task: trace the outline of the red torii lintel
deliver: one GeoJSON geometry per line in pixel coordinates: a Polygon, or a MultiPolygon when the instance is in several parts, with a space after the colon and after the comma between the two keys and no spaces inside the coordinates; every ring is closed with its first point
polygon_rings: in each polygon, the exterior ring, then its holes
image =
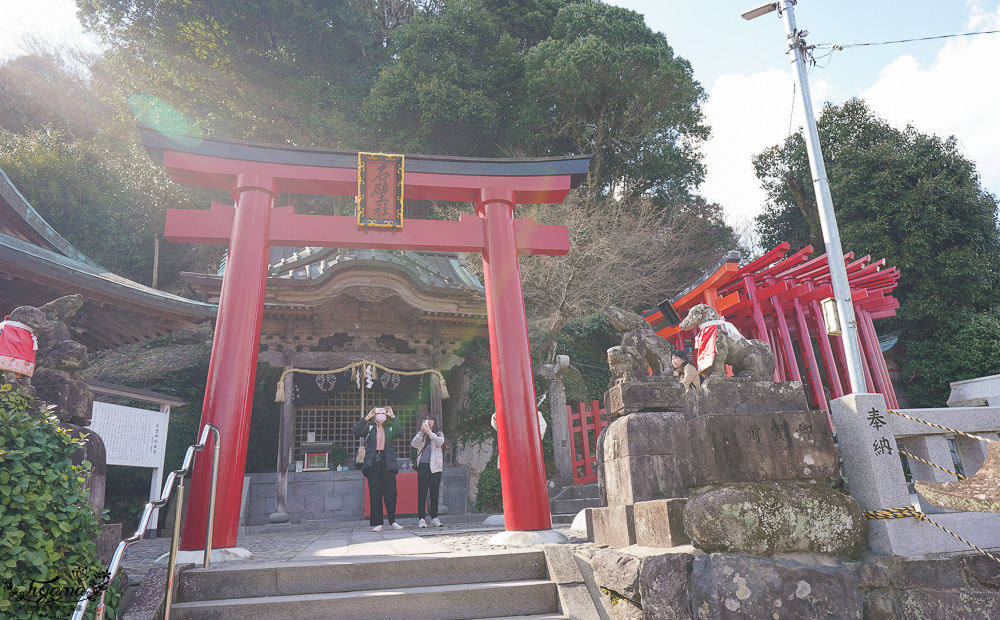
{"type": "MultiPolygon", "coordinates": [[[[482,252],[497,420],[506,530],[539,530],[551,528],[545,473],[535,411],[535,397],[517,254],[521,253],[566,254],[569,249],[567,228],[559,226],[539,226],[529,218],[514,220],[513,211],[517,204],[559,203],[585,176],[590,156],[528,160],[490,160],[407,155],[404,176],[405,198],[474,202],[478,217],[461,217],[458,222],[408,220],[402,229],[359,230],[355,218],[295,214],[290,207],[273,207],[280,193],[355,195],[357,188],[357,152],[303,149],[188,136],[170,136],[142,126],[140,132],[145,147],[177,182],[232,191],[235,207],[215,203],[209,211],[169,210],[165,236],[172,241],[230,244],[201,422],[217,424],[223,437],[214,531],[218,547],[235,546],[267,272],[268,249],[271,244],[482,252]]],[[[184,549],[202,549],[207,520],[210,469],[201,461],[196,461],[191,494],[181,545],[184,549]]]]}

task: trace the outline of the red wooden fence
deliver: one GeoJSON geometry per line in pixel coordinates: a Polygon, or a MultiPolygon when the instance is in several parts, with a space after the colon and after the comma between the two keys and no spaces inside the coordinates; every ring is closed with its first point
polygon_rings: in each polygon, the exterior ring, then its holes
{"type": "Polygon", "coordinates": [[[599,402],[595,400],[590,402],[590,409],[585,408],[585,403],[577,403],[575,412],[573,406],[567,405],[567,412],[572,463],[573,483],[576,485],[597,482],[596,459],[596,443],[601,430],[609,424],[604,418],[605,410],[600,408],[599,402]]]}

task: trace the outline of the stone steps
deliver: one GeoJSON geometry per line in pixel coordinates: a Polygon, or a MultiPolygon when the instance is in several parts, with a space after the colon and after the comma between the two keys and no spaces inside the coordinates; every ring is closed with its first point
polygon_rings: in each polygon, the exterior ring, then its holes
{"type": "Polygon", "coordinates": [[[582,510],[600,506],[599,500],[586,498],[579,499],[556,499],[551,501],[550,505],[552,514],[576,514],[582,510]]]}
{"type": "Polygon", "coordinates": [[[475,618],[558,617],[557,585],[548,580],[525,580],[401,588],[395,587],[384,589],[308,594],[258,597],[179,603],[172,606],[171,617],[180,620],[285,620],[326,619],[376,620],[389,617],[406,618],[410,620],[466,620],[475,618]]]}
{"type": "Polygon", "coordinates": [[[571,485],[563,489],[550,500],[550,511],[553,516],[553,523],[571,523],[574,517],[581,511],[587,508],[593,508],[600,507],[599,489],[596,483],[582,485],[571,485]],[[570,516],[567,520],[564,515],[570,516]],[[558,521],[556,516],[561,516],[558,521]]]}
{"type": "Polygon", "coordinates": [[[189,569],[180,574],[172,617],[179,620],[214,619],[252,620],[257,619],[349,618],[355,620],[370,618],[401,617],[413,620],[503,618],[561,618],[557,586],[549,577],[544,553],[537,548],[477,554],[403,558],[368,557],[336,562],[292,562],[222,565],[207,569],[189,569]]]}

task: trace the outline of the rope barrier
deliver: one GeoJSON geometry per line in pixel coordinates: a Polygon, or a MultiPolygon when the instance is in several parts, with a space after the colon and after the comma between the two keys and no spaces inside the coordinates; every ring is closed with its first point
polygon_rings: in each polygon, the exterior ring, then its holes
{"type": "Polygon", "coordinates": [[[889,413],[917,422],[930,426],[941,429],[947,432],[979,440],[988,443],[992,443],[994,440],[976,435],[971,434],[926,421],[889,409],[889,413]]]}
{"type": "Polygon", "coordinates": [[[926,514],[916,509],[912,506],[908,506],[902,508],[886,509],[871,511],[864,511],[865,516],[870,519],[891,519],[911,517],[930,523],[958,540],[992,559],[1000,565],[1000,558],[984,550],[932,520],[928,518],[926,514]]]}
{"type": "MultiPolygon", "coordinates": [[[[370,366],[386,372],[397,374],[401,376],[412,376],[426,374],[435,374],[439,379],[443,392],[445,389],[445,380],[441,372],[436,369],[427,369],[415,371],[404,371],[392,369],[373,361],[363,360],[336,369],[316,370],[291,368],[285,370],[281,375],[277,383],[275,401],[280,403],[285,402],[284,385],[284,380],[287,375],[295,372],[314,375],[333,374],[361,367],[370,366]]],[[[362,378],[362,386],[365,382],[365,378],[362,378]]],[[[373,372],[372,379],[377,378],[373,372]]],[[[443,394],[442,398],[447,399],[443,394]]]]}
{"type": "Polygon", "coordinates": [[[908,457],[908,458],[916,460],[936,468],[947,473],[955,476],[960,479],[965,480],[966,477],[958,473],[939,466],[931,462],[924,459],[911,454],[905,451],[901,450],[897,448],[898,452],[908,457]]]}

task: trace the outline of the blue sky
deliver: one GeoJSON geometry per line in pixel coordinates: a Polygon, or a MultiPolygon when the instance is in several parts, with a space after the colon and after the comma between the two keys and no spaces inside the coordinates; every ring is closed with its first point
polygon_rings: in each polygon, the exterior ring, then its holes
{"type": "MultiPolygon", "coordinates": [[[[695,76],[710,95],[704,110],[714,136],[703,147],[708,174],[701,193],[724,205],[731,223],[746,222],[761,209],[763,196],[752,170],[751,157],[788,136],[793,83],[782,20],[774,13],[746,22],[739,15],[764,0],[717,0],[711,3],[674,0],[608,0],[643,14],[650,28],[664,33],[677,54],[691,61],[695,76]]],[[[1000,81],[995,78],[1000,57],[1000,34],[845,49],[825,58],[809,73],[813,102],[818,108],[827,100],[837,105],[852,97],[863,97],[876,113],[898,127],[912,124],[925,133],[957,137],[965,155],[977,163],[985,189],[1000,195],[1000,81]]],[[[1000,0],[880,0],[800,0],[794,10],[799,28],[810,31],[806,42],[844,44],[888,41],[975,31],[1000,29],[1000,0]]],[[[800,125],[802,116],[796,112],[793,127],[800,125]]]]}
{"type": "MultiPolygon", "coordinates": [[[[746,22],[739,15],[763,0],[609,0],[644,15],[650,28],[664,33],[677,54],[691,61],[695,75],[710,96],[703,109],[714,136],[701,147],[708,172],[701,194],[724,205],[731,224],[748,224],[765,200],[752,171],[751,156],[787,137],[792,106],[792,77],[781,18],[774,13],[746,22]]],[[[849,49],[831,54],[809,73],[814,104],[839,103],[856,96],[863,97],[878,114],[900,128],[910,122],[926,133],[957,136],[965,155],[977,163],[985,188],[1000,195],[1000,81],[993,77],[1000,62],[1000,34],[849,49]]],[[[1000,0],[800,0],[795,10],[799,28],[809,30],[808,42],[844,44],[885,41],[1000,28],[1000,0]]],[[[90,43],[78,27],[74,0],[0,0],[0,60],[23,52],[22,38],[26,33],[47,40],[90,43]]],[[[801,122],[796,112],[792,128],[801,122]]]]}

